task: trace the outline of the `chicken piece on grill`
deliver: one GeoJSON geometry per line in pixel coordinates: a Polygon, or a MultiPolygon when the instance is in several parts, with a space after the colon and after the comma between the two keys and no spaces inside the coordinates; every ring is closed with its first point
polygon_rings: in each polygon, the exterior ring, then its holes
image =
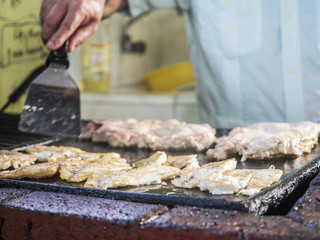
{"type": "Polygon", "coordinates": [[[15,151],[5,150],[0,150],[0,170],[5,170],[10,168],[11,167],[12,167],[16,169],[23,166],[27,166],[33,164],[36,160],[37,157],[34,155],[30,154],[26,154],[15,151]]]}
{"type": "Polygon", "coordinates": [[[89,152],[84,152],[86,153],[82,153],[80,156],[82,160],[87,161],[100,159],[109,158],[121,158],[121,157],[120,153],[113,152],[103,153],[97,153],[89,152]]]}
{"type": "Polygon", "coordinates": [[[202,191],[207,190],[212,194],[214,195],[229,194],[237,193],[240,189],[244,189],[248,186],[253,174],[253,170],[247,169],[232,169],[234,170],[230,170],[222,172],[221,171],[219,175],[215,174],[209,176],[205,179],[203,179],[199,182],[198,186],[202,191]]]}
{"type": "Polygon", "coordinates": [[[4,171],[0,172],[0,178],[14,179],[31,178],[36,179],[50,177],[54,176],[57,172],[59,168],[59,163],[51,163],[45,162],[47,163],[41,163],[28,166],[24,166],[14,170],[10,171],[4,171]]]}
{"type": "Polygon", "coordinates": [[[180,169],[184,168],[188,168],[199,167],[197,156],[196,154],[185,155],[173,156],[169,156],[167,157],[166,153],[162,151],[157,151],[152,155],[148,158],[140,160],[134,163],[133,162],[133,167],[153,166],[157,166],[164,165],[169,166],[176,167],[180,169]]]}
{"type": "Polygon", "coordinates": [[[255,194],[266,188],[271,186],[275,182],[279,181],[282,175],[282,171],[278,169],[271,169],[237,169],[226,171],[219,175],[210,175],[207,179],[203,179],[197,186],[202,190],[208,190],[212,194],[218,195],[223,194],[230,194],[237,193],[250,196],[255,194]]]}
{"type": "Polygon", "coordinates": [[[92,160],[92,159],[85,161],[79,157],[78,158],[70,159],[61,165],[60,174],[60,178],[68,181],[69,182],[81,182],[86,180],[90,174],[99,172],[112,171],[117,171],[131,169],[131,167],[124,158],[114,158],[108,157],[92,160]]]}
{"type": "Polygon", "coordinates": [[[74,165],[78,164],[78,165],[82,164],[86,162],[101,161],[108,161],[111,159],[121,158],[119,153],[112,152],[108,153],[97,153],[85,152],[80,155],[76,157],[70,157],[72,158],[66,157],[48,157],[48,161],[51,162],[57,162],[61,164],[62,165],[74,165]]]}
{"type": "Polygon", "coordinates": [[[282,170],[272,168],[268,169],[236,169],[236,160],[232,159],[211,163],[204,165],[199,168],[182,170],[180,176],[172,180],[172,184],[178,187],[187,188],[194,188],[199,187],[202,192],[206,190],[215,195],[239,193],[245,195],[251,195],[255,194],[263,189],[280,180],[282,174],[282,170]]]}
{"type": "Polygon", "coordinates": [[[214,195],[229,194],[237,193],[240,189],[245,188],[249,183],[252,176],[252,174],[250,171],[235,169],[233,170],[223,172],[221,171],[217,174],[213,174],[209,176],[205,179],[201,179],[201,180],[198,185],[198,186],[202,191],[207,190],[212,194],[214,195]]]}
{"type": "Polygon", "coordinates": [[[193,188],[198,187],[199,183],[207,179],[211,176],[215,178],[221,176],[223,172],[228,170],[232,170],[236,168],[237,163],[235,159],[230,159],[218,162],[214,162],[206,164],[198,168],[183,169],[181,172],[180,176],[177,178],[173,179],[172,184],[178,187],[187,188],[193,188]]]}
{"type": "Polygon", "coordinates": [[[218,139],[215,148],[207,150],[207,157],[210,159],[222,160],[235,155],[238,154],[242,156],[241,160],[244,161],[247,159],[263,159],[287,157],[296,157],[306,153],[310,153],[311,151],[318,142],[320,130],[320,124],[309,122],[301,122],[297,123],[260,123],[251,125],[247,127],[233,129],[228,135],[218,139]]]}
{"type": "Polygon", "coordinates": [[[84,186],[86,187],[106,189],[113,188],[129,186],[137,186],[153,184],[158,184],[162,183],[162,181],[174,178],[175,176],[179,175],[181,170],[177,168],[168,166],[145,166],[147,167],[135,168],[130,170],[122,171],[115,171],[92,173],[94,174],[90,175],[84,186]]]}
{"type": "Polygon", "coordinates": [[[167,160],[167,156],[165,152],[161,151],[157,151],[148,158],[137,161],[131,165],[136,168],[138,167],[153,166],[159,166],[164,164],[167,160]]]}
{"type": "Polygon", "coordinates": [[[197,154],[188,154],[190,155],[185,155],[171,156],[173,155],[168,156],[168,157],[164,165],[166,165],[179,168],[180,169],[199,168],[199,163],[197,158],[197,154]]]}
{"type": "Polygon", "coordinates": [[[210,147],[216,141],[215,130],[207,124],[190,124],[172,119],[167,121],[153,120],[145,120],[139,121],[130,117],[129,119],[114,119],[103,121],[104,122],[94,121],[90,122],[83,130],[80,139],[90,139],[95,142],[108,142],[111,146],[118,147],[127,147],[150,148],[154,150],[171,149],[185,150],[186,149],[194,149],[197,151],[201,151],[210,147]]]}
{"type": "Polygon", "coordinates": [[[251,196],[261,191],[261,190],[271,186],[274,183],[279,181],[283,173],[283,171],[278,169],[274,169],[273,167],[268,168],[270,169],[252,170],[252,177],[246,188],[239,191],[239,194],[251,196]]]}
{"type": "Polygon", "coordinates": [[[64,159],[76,157],[80,155],[85,153],[86,152],[78,148],[73,147],[57,146],[48,146],[37,144],[33,145],[33,146],[26,148],[26,152],[37,156],[37,161],[44,162],[48,161],[49,158],[51,162],[58,161],[63,161],[64,159]]]}

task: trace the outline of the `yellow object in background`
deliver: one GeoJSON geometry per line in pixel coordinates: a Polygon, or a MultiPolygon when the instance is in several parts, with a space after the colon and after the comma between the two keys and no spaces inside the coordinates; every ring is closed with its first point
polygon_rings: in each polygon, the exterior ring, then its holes
{"type": "Polygon", "coordinates": [[[82,71],[83,83],[84,91],[91,92],[107,92],[109,88],[110,80],[110,47],[109,43],[99,43],[85,42],[82,47],[82,71]]]}
{"type": "MultiPolygon", "coordinates": [[[[0,108],[7,102],[8,97],[31,72],[37,67],[45,63],[45,59],[48,53],[42,42],[40,37],[41,29],[39,15],[42,0],[23,1],[3,0],[0,3],[0,85],[0,108]]],[[[15,113],[21,112],[25,99],[25,95],[16,103],[9,106],[6,112],[15,113]]]]}
{"type": "Polygon", "coordinates": [[[150,72],[144,75],[140,80],[147,85],[148,89],[155,92],[160,91],[169,91],[186,86],[186,85],[194,83],[195,79],[193,71],[191,61],[187,61],[185,62],[179,63],[164,67],[150,72]]]}
{"type": "Polygon", "coordinates": [[[109,29],[110,27],[107,19],[102,21],[96,33],[89,38],[82,46],[81,52],[82,64],[82,76],[83,90],[86,92],[108,92],[110,83],[111,73],[110,75],[111,61],[111,45],[109,35],[109,29]]]}

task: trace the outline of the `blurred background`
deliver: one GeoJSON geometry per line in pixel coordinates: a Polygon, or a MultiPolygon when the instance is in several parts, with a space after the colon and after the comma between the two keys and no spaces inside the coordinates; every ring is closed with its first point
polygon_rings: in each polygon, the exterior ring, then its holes
{"type": "MultiPolygon", "coordinates": [[[[177,10],[169,9],[167,10],[156,10],[135,18],[131,18],[124,14],[115,14],[111,18],[103,20],[97,32],[82,45],[69,55],[70,61],[69,73],[77,83],[81,91],[81,110],[83,119],[95,119],[100,120],[114,118],[122,118],[155,119],[166,120],[172,118],[184,121],[198,123],[199,119],[194,88],[194,78],[189,56],[186,37],[184,17],[177,10]]],[[[7,11],[1,11],[0,21],[1,35],[0,68],[0,108],[6,103],[9,96],[26,78],[33,70],[44,63],[48,52],[43,46],[40,37],[39,11],[41,0],[34,0],[32,8],[24,1],[7,1],[0,2],[0,7],[7,11]]],[[[11,113],[20,113],[25,99],[25,93],[18,101],[9,105],[4,112],[11,113]]]]}

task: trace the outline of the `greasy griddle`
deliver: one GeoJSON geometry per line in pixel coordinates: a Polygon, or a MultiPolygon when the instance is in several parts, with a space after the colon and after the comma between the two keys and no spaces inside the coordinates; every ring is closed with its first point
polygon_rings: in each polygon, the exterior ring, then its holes
{"type": "MultiPolygon", "coordinates": [[[[237,156],[237,168],[262,169],[269,168],[271,164],[284,172],[281,181],[253,196],[249,197],[241,195],[212,195],[205,191],[201,191],[198,189],[186,189],[175,187],[168,181],[164,184],[160,184],[144,186],[102,190],[104,189],[83,188],[83,183],[70,183],[60,179],[58,175],[51,178],[42,179],[16,180],[0,179],[0,185],[3,187],[12,187],[43,191],[48,191],[100,197],[112,199],[132,201],[146,203],[173,205],[185,205],[203,207],[211,207],[223,209],[231,209],[249,212],[253,212],[256,214],[263,214],[282,203],[301,183],[312,176],[320,170],[320,148],[318,145],[311,153],[295,159],[249,160],[242,162],[237,156]]],[[[46,145],[69,146],[76,147],[89,152],[118,152],[131,164],[136,161],[148,157],[155,152],[149,149],[125,148],[114,148],[105,143],[95,143],[88,141],[80,141],[69,139],[58,139],[42,143],[46,145]]],[[[190,151],[176,151],[168,150],[166,155],[178,155],[191,154],[196,152],[190,151]]],[[[200,165],[202,165],[209,162],[204,153],[197,153],[200,165]]],[[[27,146],[15,150],[23,151],[27,146]]]]}

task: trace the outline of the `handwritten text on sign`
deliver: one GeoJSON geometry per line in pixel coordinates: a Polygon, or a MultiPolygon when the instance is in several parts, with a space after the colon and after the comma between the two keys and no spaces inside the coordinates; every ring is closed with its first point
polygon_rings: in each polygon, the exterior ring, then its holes
{"type": "Polygon", "coordinates": [[[41,58],[48,54],[47,52],[42,44],[39,44],[40,39],[41,28],[39,24],[34,22],[25,22],[21,23],[8,23],[2,26],[1,32],[2,32],[3,39],[1,39],[1,47],[0,66],[2,67],[10,65],[14,63],[18,63],[30,60],[36,58],[41,58]]]}

